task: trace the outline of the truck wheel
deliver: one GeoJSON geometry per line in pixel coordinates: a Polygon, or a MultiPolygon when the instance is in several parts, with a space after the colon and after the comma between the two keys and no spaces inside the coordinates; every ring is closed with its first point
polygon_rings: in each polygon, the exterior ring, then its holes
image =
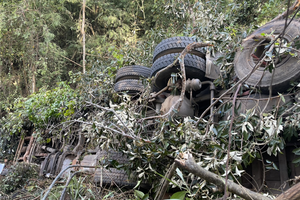
{"type": "MultiPolygon", "coordinates": [[[[194,55],[188,54],[187,54],[184,59],[184,63],[186,71],[186,78],[197,78],[203,81],[208,80],[205,76],[205,60],[202,58],[194,55]]],[[[176,58],[181,54],[178,53],[171,53],[173,54],[168,54],[161,57],[156,60],[153,64],[151,68],[151,77],[156,75],[157,72],[162,69],[173,63],[176,58]]],[[[178,61],[176,65],[169,69],[159,74],[154,83],[158,89],[161,89],[168,85],[167,84],[167,83],[172,73],[176,73],[180,71],[180,66],[178,61]]]]}
{"type": "MultiPolygon", "coordinates": [[[[193,43],[193,42],[197,42],[195,38],[187,37],[173,37],[164,40],[157,45],[154,51],[153,56],[153,62],[154,62],[159,58],[165,55],[173,53],[180,53],[184,50],[187,45],[193,43]]],[[[197,48],[193,50],[190,53],[198,56],[204,59],[206,54],[205,48],[197,48]]]]}
{"type": "MultiPolygon", "coordinates": [[[[285,49],[281,48],[281,49],[275,47],[274,50],[278,55],[274,60],[275,66],[275,70],[273,80],[272,80],[273,72],[269,72],[269,70],[265,70],[266,64],[255,71],[245,82],[249,85],[254,86],[258,85],[263,93],[269,93],[268,89],[272,81],[272,92],[273,93],[282,92],[287,90],[290,86],[290,82],[300,79],[300,63],[298,57],[293,57],[287,52],[282,50],[286,50],[286,44],[291,44],[292,48],[295,48],[295,40],[297,40],[300,34],[300,22],[295,20],[285,29],[285,34],[281,40],[282,45],[285,49]]],[[[251,72],[253,68],[256,64],[259,58],[264,56],[264,51],[267,45],[269,45],[271,41],[266,39],[262,41],[258,41],[253,38],[253,36],[260,35],[263,33],[268,34],[279,35],[283,31],[285,24],[285,20],[274,21],[263,26],[251,34],[248,38],[250,38],[243,42],[241,48],[237,53],[235,57],[234,66],[237,77],[241,79],[251,72]]]]}
{"type": "Polygon", "coordinates": [[[144,86],[142,82],[142,80],[134,79],[123,79],[125,80],[121,80],[114,84],[114,90],[119,93],[126,92],[130,95],[135,95],[141,92],[143,92],[144,88],[144,86]]]}
{"type": "Polygon", "coordinates": [[[119,69],[116,75],[115,82],[117,82],[121,80],[128,79],[140,79],[140,77],[144,77],[146,78],[150,76],[151,70],[150,68],[143,66],[137,65],[133,65],[131,66],[125,66],[119,69]]]}
{"type": "MultiPolygon", "coordinates": [[[[95,182],[105,185],[112,185],[114,184],[118,186],[127,186],[131,187],[135,185],[137,181],[133,179],[128,177],[127,173],[123,170],[118,169],[114,168],[104,169],[106,168],[100,168],[102,169],[97,169],[95,170],[94,179],[95,182]]],[[[118,162],[120,164],[124,164],[128,162],[129,161],[127,157],[122,154],[122,152],[117,152],[113,150],[105,150],[101,151],[97,151],[97,157],[101,159],[98,162],[102,165],[106,165],[110,162],[114,160],[118,162]]],[[[85,158],[84,156],[83,159],[85,158]]]]}

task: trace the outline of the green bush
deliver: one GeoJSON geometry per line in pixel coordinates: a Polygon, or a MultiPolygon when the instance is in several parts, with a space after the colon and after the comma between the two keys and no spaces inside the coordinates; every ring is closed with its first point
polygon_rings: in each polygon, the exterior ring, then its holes
{"type": "Polygon", "coordinates": [[[38,176],[38,166],[34,164],[22,163],[16,163],[18,164],[12,166],[9,171],[8,175],[4,178],[0,180],[0,191],[5,192],[3,193],[9,194],[20,188],[21,188],[32,178],[37,178],[38,176]]]}

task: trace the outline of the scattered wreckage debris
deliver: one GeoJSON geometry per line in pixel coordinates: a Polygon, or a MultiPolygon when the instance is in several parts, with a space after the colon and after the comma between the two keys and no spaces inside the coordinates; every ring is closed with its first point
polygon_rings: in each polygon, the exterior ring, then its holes
{"type": "MultiPolygon", "coordinates": [[[[88,174],[93,175],[94,182],[98,183],[102,186],[107,184],[110,185],[115,184],[121,186],[130,186],[132,187],[136,185],[136,182],[129,178],[125,171],[114,168],[105,169],[107,168],[103,167],[108,164],[108,160],[118,160],[119,164],[123,164],[129,160],[123,156],[121,152],[116,152],[111,150],[107,151],[99,150],[90,150],[87,152],[80,152],[76,154],[71,151],[64,151],[63,153],[57,152],[50,153],[41,164],[40,173],[41,177],[43,175],[47,177],[56,177],[61,171],[65,170],[69,165],[75,165],[79,166],[74,170],[84,173],[88,174]],[[81,166],[89,166],[93,168],[85,167],[79,167],[81,166]]],[[[68,170],[61,176],[68,176],[68,170]]]]}
{"type": "MultiPolygon", "coordinates": [[[[85,151],[80,151],[76,152],[72,151],[70,144],[64,147],[63,151],[58,150],[50,147],[37,145],[33,145],[35,140],[33,136],[20,139],[18,150],[15,157],[15,162],[19,162],[22,161],[27,163],[32,162],[32,157],[39,157],[40,165],[40,171],[38,175],[48,177],[55,177],[61,172],[65,170],[68,166],[72,165],[85,166],[89,167],[78,167],[72,170],[80,171],[82,173],[89,174],[93,176],[93,181],[100,184],[101,186],[106,185],[113,185],[133,187],[138,183],[132,178],[130,178],[124,170],[118,169],[111,167],[106,169],[105,166],[109,165],[111,160],[116,160],[119,164],[123,164],[129,161],[121,152],[116,152],[112,150],[103,150],[97,149],[85,151]]],[[[71,169],[63,173],[62,177],[67,177],[71,169]]]]}

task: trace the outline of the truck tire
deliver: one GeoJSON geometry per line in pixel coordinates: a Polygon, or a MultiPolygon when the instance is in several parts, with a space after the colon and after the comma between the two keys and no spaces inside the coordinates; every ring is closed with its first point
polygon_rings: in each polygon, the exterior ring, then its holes
{"type": "MultiPolygon", "coordinates": [[[[197,78],[203,81],[208,80],[205,76],[205,67],[206,67],[204,59],[195,55],[187,54],[184,59],[184,63],[186,71],[186,78],[197,78]]],[[[168,54],[161,57],[156,60],[153,64],[151,68],[151,77],[156,75],[157,72],[162,69],[173,63],[176,58],[181,54],[178,53],[171,53],[173,54],[168,54]]],[[[159,74],[156,78],[154,83],[157,88],[161,89],[167,86],[167,83],[172,73],[176,73],[180,71],[180,66],[178,61],[176,65],[169,69],[159,74]]]]}
{"type": "Polygon", "coordinates": [[[114,90],[119,93],[126,92],[130,95],[135,95],[139,93],[144,91],[144,86],[142,82],[142,80],[134,79],[123,79],[125,80],[121,80],[114,84],[114,90]]]}
{"type": "Polygon", "coordinates": [[[150,76],[151,70],[150,68],[143,66],[137,65],[134,65],[130,66],[125,66],[119,69],[116,75],[115,82],[117,82],[121,80],[128,79],[140,79],[142,77],[146,78],[150,76]]]}
{"type": "MultiPolygon", "coordinates": [[[[198,41],[194,38],[188,37],[173,37],[164,40],[157,45],[154,51],[153,56],[153,63],[159,58],[165,55],[173,53],[180,53],[184,50],[187,45],[198,41]]],[[[190,53],[198,56],[204,59],[205,59],[206,52],[205,48],[197,48],[193,50],[190,53]]]]}
{"type": "MultiPolygon", "coordinates": [[[[100,168],[95,170],[94,178],[94,182],[99,183],[103,185],[108,185],[127,186],[134,187],[136,183],[137,180],[130,180],[127,174],[124,170],[113,168],[105,169],[107,168],[100,168]]],[[[113,150],[100,150],[97,152],[97,156],[94,157],[100,158],[98,162],[103,166],[107,165],[114,160],[118,162],[120,164],[124,164],[128,162],[129,161],[127,157],[122,154],[122,152],[117,152],[113,150]]]]}
{"type": "MultiPolygon", "coordinates": [[[[276,94],[278,92],[283,92],[287,90],[290,86],[290,82],[300,79],[300,63],[298,58],[292,56],[286,52],[284,53],[278,51],[279,49],[278,47],[276,51],[280,53],[279,54],[280,59],[275,60],[275,70],[273,80],[272,80],[273,72],[269,72],[269,70],[265,70],[263,66],[256,70],[245,82],[246,83],[251,86],[256,86],[257,84],[260,88],[262,93],[269,93],[268,89],[272,81],[272,94],[276,94]]],[[[234,67],[237,77],[241,79],[251,72],[257,61],[254,59],[264,56],[263,53],[265,47],[271,42],[266,39],[263,41],[258,41],[252,38],[253,36],[260,35],[263,33],[267,34],[271,34],[278,35],[283,31],[285,24],[285,20],[281,20],[269,23],[261,27],[250,35],[247,40],[243,42],[240,49],[236,54],[234,62],[234,67]]],[[[300,22],[295,20],[285,29],[285,34],[282,41],[286,43],[291,43],[292,48],[295,48],[295,45],[294,41],[299,37],[300,33],[300,22]]]]}

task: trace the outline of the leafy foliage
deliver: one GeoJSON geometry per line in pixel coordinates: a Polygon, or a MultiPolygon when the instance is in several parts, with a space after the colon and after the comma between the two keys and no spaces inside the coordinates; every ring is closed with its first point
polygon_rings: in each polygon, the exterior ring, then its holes
{"type": "Polygon", "coordinates": [[[52,83],[62,80],[63,71],[65,62],[61,56],[65,52],[53,41],[55,37],[53,30],[61,27],[61,17],[58,11],[61,7],[54,7],[53,3],[57,1],[49,1],[45,2],[35,1],[12,1],[11,3],[3,2],[1,8],[1,22],[0,26],[1,32],[0,37],[1,49],[0,47],[1,77],[1,87],[6,88],[5,90],[1,90],[1,103],[11,103],[13,99],[22,96],[27,96],[38,89],[44,85],[54,86],[52,83]]]}
{"type": "Polygon", "coordinates": [[[17,164],[11,167],[10,170],[10,171],[7,176],[0,180],[0,190],[8,194],[13,192],[18,189],[23,187],[24,184],[29,182],[31,178],[37,178],[38,174],[38,166],[33,164],[23,163],[17,163],[17,164]]]}
{"type": "Polygon", "coordinates": [[[65,83],[61,82],[57,87],[51,90],[46,90],[46,88],[41,89],[40,92],[31,95],[26,98],[22,98],[16,99],[13,105],[9,108],[7,108],[8,112],[7,116],[1,119],[2,126],[0,130],[1,136],[1,143],[0,150],[1,156],[8,151],[12,154],[11,150],[16,148],[18,140],[13,140],[11,139],[19,135],[23,137],[29,132],[30,133],[33,129],[36,137],[40,140],[49,142],[52,136],[59,133],[59,129],[58,124],[70,119],[70,118],[75,112],[79,102],[79,95],[65,83]]]}

